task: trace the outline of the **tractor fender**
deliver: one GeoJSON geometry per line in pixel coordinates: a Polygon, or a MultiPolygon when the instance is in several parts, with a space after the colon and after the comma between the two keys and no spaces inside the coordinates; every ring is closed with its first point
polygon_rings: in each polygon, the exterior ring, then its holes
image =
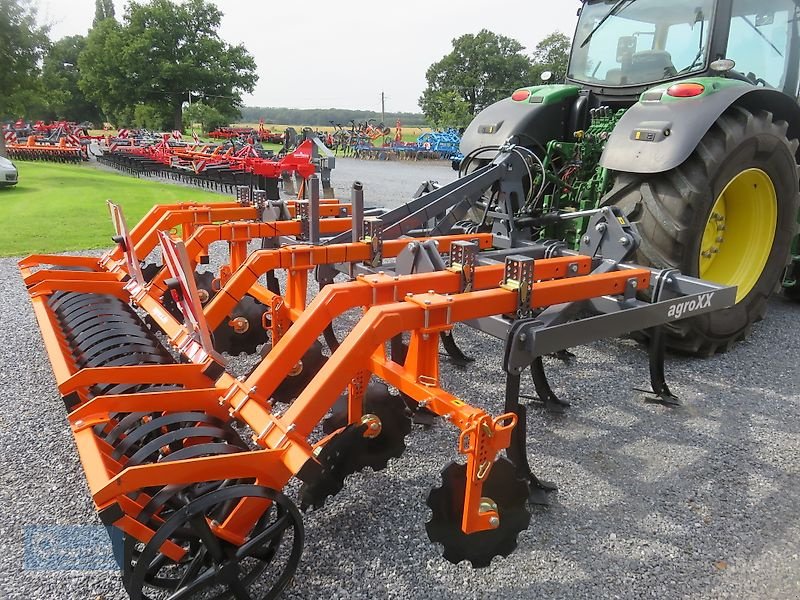
{"type": "Polygon", "coordinates": [[[580,87],[569,85],[546,85],[519,89],[514,96],[522,92],[522,100],[516,100],[512,97],[501,100],[487,107],[476,116],[463,133],[460,145],[460,152],[466,156],[474,152],[477,159],[492,158],[497,154],[497,149],[510,140],[528,147],[539,147],[543,152],[548,141],[555,139],[564,139],[571,108],[580,91],[580,87]]]}
{"type": "Polygon", "coordinates": [[[752,111],[765,110],[774,114],[777,119],[788,121],[789,127],[788,138],[800,137],[800,107],[788,96],[774,89],[755,87],[747,83],[721,80],[727,82],[720,89],[696,98],[671,98],[667,101],[647,99],[660,97],[658,89],[645,92],[640,101],[627,111],[617,124],[608,141],[599,165],[614,171],[648,174],[665,172],[679,166],[689,157],[712,126],[731,105],[739,105],[752,111]]]}

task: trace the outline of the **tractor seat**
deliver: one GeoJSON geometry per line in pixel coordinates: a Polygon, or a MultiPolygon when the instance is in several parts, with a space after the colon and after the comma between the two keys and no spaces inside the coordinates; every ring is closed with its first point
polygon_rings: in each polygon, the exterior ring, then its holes
{"type": "Polygon", "coordinates": [[[638,52],[632,55],[630,65],[625,71],[626,78],[629,83],[641,83],[655,81],[670,77],[677,75],[677,71],[672,62],[670,52],[655,50],[638,52]]]}

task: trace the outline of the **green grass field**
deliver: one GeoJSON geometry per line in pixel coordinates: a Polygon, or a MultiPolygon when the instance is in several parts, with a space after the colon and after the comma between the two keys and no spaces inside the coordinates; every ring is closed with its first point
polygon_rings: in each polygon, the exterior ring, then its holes
{"type": "Polygon", "coordinates": [[[50,253],[110,247],[113,229],[106,203],[108,198],[123,206],[128,223],[132,227],[154,204],[188,201],[230,201],[231,197],[190,188],[167,184],[110,173],[85,164],[75,165],[17,161],[20,181],[16,187],[0,189],[0,256],[19,256],[35,253],[50,253]]]}

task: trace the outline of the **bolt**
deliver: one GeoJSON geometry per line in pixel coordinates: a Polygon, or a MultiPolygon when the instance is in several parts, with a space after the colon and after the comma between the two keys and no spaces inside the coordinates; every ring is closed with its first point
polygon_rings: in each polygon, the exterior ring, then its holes
{"type": "Polygon", "coordinates": [[[607,229],[607,224],[605,223],[598,223],[595,228],[597,232],[604,233],[607,229]]]}
{"type": "Polygon", "coordinates": [[[709,251],[704,251],[703,250],[702,255],[704,258],[710,258],[712,255],[713,254],[709,251]]]}
{"type": "Polygon", "coordinates": [[[620,238],[619,242],[623,247],[627,247],[630,243],[630,241],[627,237],[624,237],[620,238]]]}
{"type": "Polygon", "coordinates": [[[296,363],[296,364],[288,374],[288,375],[293,377],[298,375],[302,372],[304,367],[302,359],[296,363]]]}
{"type": "Polygon", "coordinates": [[[527,339],[527,334],[523,333],[519,335],[519,341],[521,342],[525,342],[527,339]]]}
{"type": "Polygon", "coordinates": [[[589,236],[587,235],[585,236],[584,236],[582,240],[585,245],[587,245],[589,244],[591,240],[589,236]]]}
{"type": "Polygon", "coordinates": [[[489,524],[492,528],[496,529],[500,526],[500,521],[498,517],[494,516],[489,519],[489,524]]]}
{"type": "Polygon", "coordinates": [[[718,243],[722,243],[724,241],[724,237],[723,236],[719,236],[716,238],[716,242],[718,243]]]}
{"type": "Polygon", "coordinates": [[[428,294],[432,295],[436,292],[435,291],[431,289],[432,290],[428,290],[428,294]]]}
{"type": "Polygon", "coordinates": [[[413,242],[411,243],[409,243],[407,247],[409,250],[413,250],[415,248],[416,244],[413,242]]]}
{"type": "Polygon", "coordinates": [[[715,254],[719,253],[720,250],[719,247],[712,247],[711,250],[711,252],[715,254]]]}
{"type": "Polygon", "coordinates": [[[384,275],[385,273],[385,271],[379,271],[378,274],[380,275],[384,275]]]}
{"type": "Polygon", "coordinates": [[[430,306],[431,305],[431,301],[429,300],[425,300],[424,303],[426,306],[430,306]]]}

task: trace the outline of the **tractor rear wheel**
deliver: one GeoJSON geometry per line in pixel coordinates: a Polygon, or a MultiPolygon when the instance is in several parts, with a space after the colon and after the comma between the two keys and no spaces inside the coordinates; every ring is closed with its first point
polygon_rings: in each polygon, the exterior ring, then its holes
{"type": "Polygon", "coordinates": [[[667,172],[654,175],[620,174],[603,203],[617,205],[637,227],[643,240],[635,258],[642,264],[659,268],[676,268],[685,274],[722,284],[738,286],[736,304],[731,308],[677,322],[669,326],[669,345],[674,349],[700,355],[708,355],[727,350],[732,344],[746,335],[753,323],[764,317],[769,296],[776,291],[787,263],[796,227],[800,195],[795,155],[799,142],[787,138],[788,124],[765,111],[751,112],[739,106],[732,106],[718,119],[689,158],[681,165],[667,172]]]}

